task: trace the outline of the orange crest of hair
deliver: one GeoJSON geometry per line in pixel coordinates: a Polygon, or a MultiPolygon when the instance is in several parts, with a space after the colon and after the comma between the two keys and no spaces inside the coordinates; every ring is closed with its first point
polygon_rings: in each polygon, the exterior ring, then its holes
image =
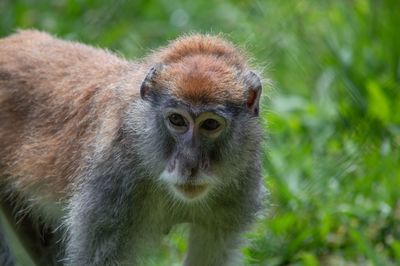
{"type": "Polygon", "coordinates": [[[217,103],[222,103],[229,99],[230,101],[241,103],[245,94],[243,85],[240,81],[239,74],[247,69],[247,61],[245,55],[231,43],[217,36],[195,34],[180,38],[172,42],[165,48],[154,54],[154,58],[166,65],[166,69],[162,72],[162,77],[166,82],[166,86],[176,98],[181,99],[192,104],[217,103]]]}

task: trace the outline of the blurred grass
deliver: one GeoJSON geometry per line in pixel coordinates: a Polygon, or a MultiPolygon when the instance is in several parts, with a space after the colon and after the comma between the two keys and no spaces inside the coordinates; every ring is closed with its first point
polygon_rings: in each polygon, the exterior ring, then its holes
{"type": "MultiPolygon", "coordinates": [[[[263,112],[268,138],[264,160],[265,170],[265,181],[271,192],[269,215],[257,224],[252,232],[248,234],[249,246],[244,250],[247,265],[398,265],[400,261],[400,15],[400,2],[395,0],[281,1],[258,1],[242,0],[220,1],[196,1],[168,0],[150,1],[62,0],[56,1],[0,0],[0,36],[13,33],[16,28],[38,28],[66,38],[108,48],[131,58],[138,58],[169,40],[187,32],[223,32],[230,39],[250,52],[256,64],[265,68],[265,75],[274,82],[272,88],[266,88],[263,112]]],[[[186,247],[182,234],[179,230],[166,240],[160,251],[149,258],[148,265],[179,265],[186,247]]]]}

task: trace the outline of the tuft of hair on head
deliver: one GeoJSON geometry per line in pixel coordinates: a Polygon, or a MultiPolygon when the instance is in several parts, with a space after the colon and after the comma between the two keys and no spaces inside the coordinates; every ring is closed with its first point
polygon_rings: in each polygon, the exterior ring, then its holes
{"type": "Polygon", "coordinates": [[[199,55],[209,55],[226,60],[229,64],[234,66],[238,69],[243,69],[247,67],[246,63],[247,59],[243,51],[239,49],[231,43],[219,36],[204,34],[191,34],[189,35],[183,36],[171,42],[165,47],[154,54],[155,58],[166,64],[174,63],[179,61],[188,56],[199,55]]]}

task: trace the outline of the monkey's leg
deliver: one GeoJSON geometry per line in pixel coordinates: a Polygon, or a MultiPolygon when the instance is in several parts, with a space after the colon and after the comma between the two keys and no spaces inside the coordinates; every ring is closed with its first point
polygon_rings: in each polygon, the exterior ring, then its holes
{"type": "Polygon", "coordinates": [[[7,266],[14,266],[15,264],[14,256],[11,251],[10,247],[3,231],[3,229],[0,223],[0,265],[7,266]]]}
{"type": "Polygon", "coordinates": [[[189,247],[184,264],[186,266],[209,266],[240,265],[240,252],[237,250],[240,245],[240,236],[239,232],[234,232],[231,230],[227,231],[216,228],[206,228],[196,225],[192,225],[190,230],[189,247]]]}
{"type": "Polygon", "coordinates": [[[3,199],[0,205],[0,265],[15,265],[19,264],[26,265],[60,265],[57,260],[61,250],[59,238],[59,235],[55,232],[50,227],[46,226],[38,220],[34,221],[30,215],[27,215],[17,218],[12,214],[11,202],[3,199]],[[15,260],[13,257],[12,251],[15,251],[15,260]],[[9,264],[5,261],[14,261],[9,264]]]}
{"type": "Polygon", "coordinates": [[[40,233],[41,231],[38,223],[34,223],[30,216],[26,215],[17,219],[13,214],[11,202],[5,199],[1,199],[0,206],[0,265],[16,265],[19,263],[30,265],[57,265],[51,262],[53,258],[52,254],[45,254],[46,249],[44,245],[44,235],[40,233]]]}

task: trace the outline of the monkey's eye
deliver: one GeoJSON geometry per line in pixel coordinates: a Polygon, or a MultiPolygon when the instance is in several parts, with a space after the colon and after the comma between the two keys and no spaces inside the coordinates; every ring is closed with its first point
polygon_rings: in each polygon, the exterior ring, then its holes
{"type": "Polygon", "coordinates": [[[169,116],[168,118],[170,123],[174,126],[179,128],[182,127],[186,127],[187,125],[187,123],[185,119],[184,119],[182,115],[175,113],[174,113],[170,115],[169,116]]]}
{"type": "Polygon", "coordinates": [[[212,112],[204,112],[198,116],[196,120],[200,130],[200,132],[202,135],[211,139],[216,139],[224,130],[227,126],[227,121],[224,117],[212,112]]]}
{"type": "Polygon", "coordinates": [[[220,123],[217,120],[213,119],[207,119],[201,124],[201,128],[202,128],[209,131],[213,131],[219,128],[220,127],[220,123]]]}

